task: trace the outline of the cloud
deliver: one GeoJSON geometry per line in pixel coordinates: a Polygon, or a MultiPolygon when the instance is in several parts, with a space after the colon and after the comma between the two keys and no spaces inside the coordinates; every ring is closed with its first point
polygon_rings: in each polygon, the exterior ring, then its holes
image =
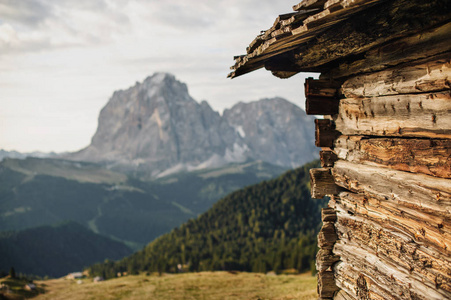
{"type": "Polygon", "coordinates": [[[0,20],[8,22],[15,22],[30,27],[37,26],[47,18],[52,15],[52,9],[48,3],[42,1],[36,0],[23,1],[11,0],[2,0],[0,3],[0,20]]]}
{"type": "Polygon", "coordinates": [[[32,0],[28,1],[0,0],[0,55],[11,55],[24,52],[36,52],[46,50],[53,50],[64,47],[81,47],[108,43],[113,41],[115,33],[124,34],[129,21],[127,16],[121,9],[126,2],[115,1],[110,3],[106,0],[81,0],[73,1],[69,0],[49,1],[32,0]]]}

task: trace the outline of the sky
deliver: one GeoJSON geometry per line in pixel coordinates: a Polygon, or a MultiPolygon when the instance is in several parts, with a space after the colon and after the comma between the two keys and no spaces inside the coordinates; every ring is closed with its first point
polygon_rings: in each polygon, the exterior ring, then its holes
{"type": "Polygon", "coordinates": [[[156,72],[169,72],[188,85],[190,95],[198,102],[205,100],[217,111],[221,112],[240,101],[247,102],[269,97],[280,96],[304,108],[303,79],[313,74],[299,74],[287,79],[276,78],[268,71],[261,69],[232,80],[227,77],[235,55],[245,54],[246,47],[261,31],[270,28],[278,14],[291,12],[296,1],[290,0],[159,0],[0,0],[0,149],[24,152],[38,151],[49,152],[75,151],[87,146],[96,130],[98,114],[115,90],[126,89],[156,72]]]}

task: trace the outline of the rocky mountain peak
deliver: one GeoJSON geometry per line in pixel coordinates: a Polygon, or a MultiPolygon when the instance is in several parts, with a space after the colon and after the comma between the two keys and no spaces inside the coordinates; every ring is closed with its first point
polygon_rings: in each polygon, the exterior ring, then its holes
{"type": "Polygon", "coordinates": [[[247,160],[261,160],[284,166],[298,166],[314,158],[312,129],[313,121],[311,117],[307,117],[301,108],[281,98],[265,99],[249,103],[239,103],[224,112],[223,116],[213,110],[205,100],[198,104],[189,94],[187,86],[176,79],[174,75],[166,73],[156,73],[126,90],[116,91],[100,113],[97,129],[90,146],[68,157],[72,159],[107,163],[113,167],[148,173],[152,176],[163,175],[172,172],[218,166],[233,162],[241,162],[247,160]]]}

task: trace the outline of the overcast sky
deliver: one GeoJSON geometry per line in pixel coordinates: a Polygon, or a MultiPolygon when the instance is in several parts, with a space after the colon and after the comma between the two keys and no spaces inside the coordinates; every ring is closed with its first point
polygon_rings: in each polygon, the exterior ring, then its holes
{"type": "Polygon", "coordinates": [[[290,12],[296,1],[290,0],[164,0],[0,0],[0,149],[22,151],[75,151],[88,145],[96,129],[98,114],[115,90],[127,88],[158,71],[173,73],[178,80],[187,84],[192,97],[198,101],[207,100],[214,109],[221,112],[239,101],[249,102],[266,97],[281,96],[303,107],[304,103],[302,88],[305,74],[283,80],[272,76],[270,72],[262,69],[232,80],[226,78],[235,55],[244,54],[246,46],[262,31],[271,26],[278,14],[290,12]]]}

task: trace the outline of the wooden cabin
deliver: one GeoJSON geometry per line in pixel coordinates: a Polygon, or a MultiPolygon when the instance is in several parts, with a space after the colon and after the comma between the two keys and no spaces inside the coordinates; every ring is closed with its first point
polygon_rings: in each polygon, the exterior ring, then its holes
{"type": "Polygon", "coordinates": [[[329,206],[322,211],[323,225],[318,237],[319,251],[317,257],[319,299],[451,299],[451,6],[451,0],[304,0],[293,7],[293,12],[278,16],[270,29],[257,36],[250,44],[245,55],[237,56],[229,77],[233,78],[264,67],[277,77],[287,78],[300,72],[320,72],[319,78],[305,80],[306,113],[325,116],[316,120],[316,145],[322,149],[320,153],[322,168],[311,170],[312,195],[316,198],[330,196],[329,206]]]}

